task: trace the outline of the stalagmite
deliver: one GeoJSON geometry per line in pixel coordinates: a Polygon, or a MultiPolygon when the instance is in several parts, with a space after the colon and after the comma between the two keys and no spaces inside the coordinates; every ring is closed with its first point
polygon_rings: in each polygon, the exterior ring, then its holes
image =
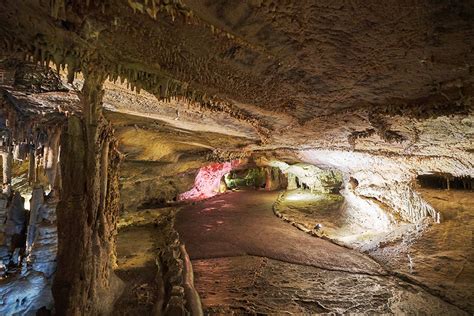
{"type": "Polygon", "coordinates": [[[27,237],[26,246],[27,252],[29,252],[33,243],[35,237],[36,231],[36,224],[38,220],[39,213],[39,209],[44,202],[44,191],[41,185],[33,188],[32,196],[30,202],[30,207],[29,224],[27,230],[27,237]]]}
{"type": "Polygon", "coordinates": [[[287,189],[289,190],[293,190],[298,188],[296,177],[294,174],[290,173],[288,173],[288,184],[287,189]]]}
{"type": "Polygon", "coordinates": [[[29,150],[28,159],[29,159],[28,178],[28,180],[30,184],[34,181],[35,181],[35,154],[34,145],[30,145],[29,150]]]}
{"type": "Polygon", "coordinates": [[[16,236],[20,236],[23,230],[26,218],[26,213],[24,207],[24,200],[18,192],[15,192],[12,199],[12,203],[9,209],[7,217],[7,221],[5,227],[5,233],[6,237],[5,240],[5,244],[10,247],[11,252],[12,251],[17,248],[21,248],[21,245],[17,244],[16,236]]]}
{"type": "Polygon", "coordinates": [[[45,170],[47,176],[48,180],[54,195],[55,186],[56,182],[56,178],[58,171],[58,161],[59,149],[60,131],[54,131],[50,137],[47,147],[48,149],[45,154],[44,158],[45,170]]]}
{"type": "Polygon", "coordinates": [[[12,171],[13,156],[10,149],[8,149],[8,152],[3,154],[2,156],[3,162],[3,193],[9,195],[11,189],[11,185],[12,171]]]}

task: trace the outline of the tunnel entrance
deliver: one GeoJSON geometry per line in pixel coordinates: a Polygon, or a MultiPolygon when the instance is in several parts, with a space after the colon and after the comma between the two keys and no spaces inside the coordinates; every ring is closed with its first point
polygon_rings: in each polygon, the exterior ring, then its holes
{"type": "Polygon", "coordinates": [[[224,176],[224,180],[227,188],[230,189],[234,189],[253,188],[257,189],[261,188],[265,188],[266,182],[266,173],[264,168],[254,167],[254,168],[234,170],[224,176]]]}
{"type": "Polygon", "coordinates": [[[449,174],[425,174],[417,176],[417,182],[422,188],[439,189],[444,189],[467,190],[472,190],[474,187],[474,180],[471,176],[460,177],[456,177],[449,174]]]}
{"type": "Polygon", "coordinates": [[[257,189],[276,190],[286,188],[287,184],[287,178],[281,171],[279,168],[269,167],[251,167],[243,169],[235,169],[225,175],[222,180],[226,187],[226,189],[236,190],[237,189],[257,189]]]}

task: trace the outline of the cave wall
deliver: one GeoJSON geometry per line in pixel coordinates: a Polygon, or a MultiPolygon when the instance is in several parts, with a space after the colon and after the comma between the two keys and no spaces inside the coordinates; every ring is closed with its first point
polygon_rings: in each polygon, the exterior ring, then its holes
{"type": "Polygon", "coordinates": [[[154,163],[134,161],[132,162],[124,161],[119,171],[120,175],[120,200],[122,213],[134,212],[141,209],[158,207],[163,206],[170,202],[178,200],[179,195],[189,190],[193,187],[196,175],[198,170],[195,165],[179,166],[179,163],[171,164],[176,168],[170,168],[171,166],[164,168],[159,162],[154,163]]]}
{"type": "Polygon", "coordinates": [[[374,199],[388,210],[392,210],[399,220],[411,222],[417,222],[431,216],[435,221],[440,221],[439,213],[416,193],[414,182],[418,173],[427,170],[467,175],[473,172],[472,164],[469,160],[453,159],[446,157],[436,157],[428,158],[412,156],[411,157],[374,155],[365,153],[329,150],[306,150],[298,153],[301,160],[324,166],[330,166],[341,169],[347,182],[351,177],[357,180],[357,185],[353,191],[358,197],[374,199]]]}
{"type": "Polygon", "coordinates": [[[220,163],[218,162],[212,163],[208,165],[201,168],[196,176],[193,188],[188,191],[183,193],[179,196],[179,200],[198,199],[208,198],[214,196],[220,192],[221,181],[223,176],[238,166],[242,163],[240,160],[232,160],[234,161],[220,163]]]}

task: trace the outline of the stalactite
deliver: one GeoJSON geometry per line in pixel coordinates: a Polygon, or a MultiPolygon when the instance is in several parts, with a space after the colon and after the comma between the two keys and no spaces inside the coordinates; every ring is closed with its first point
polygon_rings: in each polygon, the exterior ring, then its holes
{"type": "Polygon", "coordinates": [[[34,145],[31,145],[30,143],[28,157],[29,161],[28,178],[28,180],[30,184],[34,181],[35,181],[35,172],[36,174],[35,168],[36,164],[35,155],[34,145]]]}
{"type": "Polygon", "coordinates": [[[3,177],[4,193],[6,193],[10,192],[11,181],[12,177],[12,169],[13,157],[10,147],[5,154],[2,155],[3,161],[3,177]]]}

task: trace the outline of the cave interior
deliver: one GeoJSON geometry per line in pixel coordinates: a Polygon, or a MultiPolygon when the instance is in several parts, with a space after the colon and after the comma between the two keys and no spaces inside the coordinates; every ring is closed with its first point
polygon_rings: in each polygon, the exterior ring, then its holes
{"type": "Polygon", "coordinates": [[[8,0],[0,2],[0,146],[2,181],[0,196],[0,315],[166,315],[391,314],[468,315],[474,314],[474,1],[459,0],[419,1],[289,1],[267,0],[223,1],[174,0],[8,0]]]}

